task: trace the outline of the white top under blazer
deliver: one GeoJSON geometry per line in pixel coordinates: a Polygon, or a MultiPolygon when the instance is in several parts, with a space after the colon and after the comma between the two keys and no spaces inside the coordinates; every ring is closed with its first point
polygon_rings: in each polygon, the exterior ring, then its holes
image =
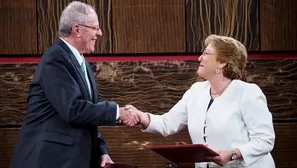
{"type": "MultiPolygon", "coordinates": [[[[239,149],[243,158],[242,162],[238,160],[229,162],[223,167],[228,168],[275,168],[274,161],[270,153],[274,146],[275,138],[272,116],[267,106],[266,98],[258,85],[244,82],[240,80],[233,80],[220,97],[216,97],[207,111],[210,100],[210,83],[207,81],[194,83],[191,88],[186,91],[181,100],[171,108],[169,112],[162,115],[156,115],[150,114],[150,123],[148,127],[144,132],[151,132],[158,133],[164,136],[175,134],[187,126],[193,144],[205,144],[210,148],[214,150],[239,149]],[[203,131],[205,125],[206,127],[205,135],[203,131]],[[206,144],[203,137],[206,136],[206,144]]],[[[196,163],[195,168],[204,168],[207,164],[211,167],[219,167],[215,163],[196,163]]]]}

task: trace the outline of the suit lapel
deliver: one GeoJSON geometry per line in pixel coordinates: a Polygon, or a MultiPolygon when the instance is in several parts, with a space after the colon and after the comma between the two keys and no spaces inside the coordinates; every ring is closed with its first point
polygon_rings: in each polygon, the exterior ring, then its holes
{"type": "Polygon", "coordinates": [[[84,76],[84,74],[81,68],[81,64],[80,66],[76,58],[73,53],[65,43],[59,38],[57,38],[59,39],[55,42],[59,45],[66,51],[69,57],[68,61],[71,61],[75,66],[76,71],[79,75],[81,79],[83,82],[85,89],[85,90],[87,93],[89,100],[91,100],[90,97],[89,91],[88,90],[88,86],[86,80],[84,76]]]}
{"type": "Polygon", "coordinates": [[[93,73],[94,73],[88,61],[86,61],[86,65],[88,77],[89,77],[90,85],[93,97],[92,95],[92,102],[94,103],[98,102],[98,93],[96,85],[96,81],[93,73]]]}
{"type": "Polygon", "coordinates": [[[74,55],[72,56],[71,57],[72,62],[75,64],[76,69],[79,74],[79,75],[83,82],[88,96],[89,100],[91,100],[91,98],[88,87],[85,77],[85,75],[81,68],[81,67],[78,62],[74,55]]]}

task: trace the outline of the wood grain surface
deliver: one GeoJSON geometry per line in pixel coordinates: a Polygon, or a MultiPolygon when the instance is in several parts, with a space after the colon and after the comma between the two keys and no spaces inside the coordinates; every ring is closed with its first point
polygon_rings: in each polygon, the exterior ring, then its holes
{"type": "Polygon", "coordinates": [[[261,44],[261,50],[264,51],[293,50],[297,50],[297,0],[260,0],[260,16],[261,44]]]}
{"type": "MultiPolygon", "coordinates": [[[[197,61],[140,61],[138,62],[101,62],[93,63],[93,67],[101,100],[110,100],[115,101],[121,106],[128,104],[132,104],[141,110],[159,114],[167,112],[182,96],[187,89],[197,80],[202,80],[196,76],[197,61]]],[[[247,81],[257,83],[262,89],[267,98],[269,107],[272,113],[275,121],[297,121],[297,90],[296,86],[297,70],[297,60],[293,59],[280,59],[268,60],[250,60],[247,69],[247,81]]],[[[0,64],[0,81],[2,85],[0,92],[0,125],[11,125],[20,124],[23,118],[25,113],[28,88],[32,79],[36,64],[0,64]]]]}
{"type": "MultiPolygon", "coordinates": [[[[297,0],[202,0],[198,1],[194,0],[152,0],[148,1],[144,0],[80,0],[95,6],[103,33],[103,37],[96,44],[96,54],[107,53],[153,53],[176,52],[180,53],[189,52],[200,52],[203,48],[203,40],[210,34],[217,34],[231,36],[244,43],[249,51],[274,51],[297,50],[297,16],[297,0]]],[[[0,42],[0,54],[42,54],[57,38],[57,34],[60,14],[64,8],[71,0],[56,1],[52,0],[47,1],[41,0],[23,0],[19,1],[15,0],[8,1],[2,0],[0,3],[1,8],[0,13],[0,33],[1,37],[0,42]]]]}
{"type": "MultiPolygon", "coordinates": [[[[114,162],[119,163],[131,164],[139,166],[139,168],[165,168],[167,164],[171,163],[170,161],[161,157],[148,149],[149,145],[171,145],[183,143],[191,143],[187,130],[185,130],[172,136],[166,137],[166,138],[156,134],[148,133],[144,133],[139,130],[139,128],[129,128],[122,126],[118,126],[114,127],[99,127],[99,131],[101,131],[102,135],[106,142],[111,156],[114,162]]],[[[297,124],[275,124],[276,139],[275,146],[272,153],[277,168],[292,168],[297,167],[295,159],[297,156],[296,149],[297,151],[297,145],[295,142],[297,139],[297,124]]],[[[19,128],[0,128],[0,168],[7,168],[10,161],[19,130],[19,128]]]]}
{"type": "Polygon", "coordinates": [[[37,39],[36,34],[37,30],[36,13],[36,0],[0,0],[0,54],[37,54],[37,39]]]}
{"type": "Polygon", "coordinates": [[[204,40],[208,35],[213,34],[223,35],[233,37],[243,43],[249,51],[254,51],[259,50],[259,16],[258,12],[259,0],[199,0],[201,1],[193,0],[186,0],[186,17],[187,39],[186,38],[187,46],[187,52],[201,52],[204,48],[204,40]]]}
{"type": "Polygon", "coordinates": [[[183,0],[112,0],[112,14],[113,36],[113,53],[151,53],[174,52],[185,52],[185,8],[183,0]]]}
{"type": "MultiPolygon", "coordinates": [[[[43,53],[58,37],[58,27],[62,11],[72,0],[65,0],[61,1],[51,0],[46,1],[44,0],[37,0],[37,9],[38,31],[37,33],[38,37],[38,53],[43,53]]],[[[111,53],[111,29],[110,20],[111,0],[79,0],[91,5],[94,7],[98,15],[99,23],[103,33],[103,36],[97,41],[95,49],[96,49],[96,53],[111,53]]]]}

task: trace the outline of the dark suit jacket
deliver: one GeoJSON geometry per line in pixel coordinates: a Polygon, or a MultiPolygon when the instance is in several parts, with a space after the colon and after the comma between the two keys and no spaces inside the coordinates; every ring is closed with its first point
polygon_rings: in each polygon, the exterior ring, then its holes
{"type": "Polygon", "coordinates": [[[107,153],[106,145],[100,136],[96,126],[105,125],[115,125],[116,121],[116,112],[117,104],[114,102],[98,102],[98,91],[96,87],[95,78],[89,65],[87,62],[87,69],[91,87],[93,92],[92,99],[90,97],[84,75],[78,62],[72,52],[62,40],[58,39],[42,56],[35,72],[33,81],[30,87],[27,103],[27,114],[23,122],[13,156],[11,162],[11,168],[81,168],[98,167],[98,162],[101,155],[107,153]]]}

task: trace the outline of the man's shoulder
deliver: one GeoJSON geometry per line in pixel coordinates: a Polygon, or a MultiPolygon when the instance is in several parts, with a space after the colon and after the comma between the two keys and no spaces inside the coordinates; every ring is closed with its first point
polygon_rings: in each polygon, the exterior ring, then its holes
{"type": "Polygon", "coordinates": [[[48,48],[44,53],[43,55],[48,55],[52,53],[58,52],[61,53],[65,52],[65,48],[61,45],[62,41],[60,39],[56,40],[53,44],[51,44],[48,48]]]}
{"type": "Polygon", "coordinates": [[[67,55],[67,54],[66,50],[65,50],[57,41],[51,45],[43,54],[40,61],[42,62],[43,61],[47,61],[60,60],[64,58],[62,57],[67,55]]]}

